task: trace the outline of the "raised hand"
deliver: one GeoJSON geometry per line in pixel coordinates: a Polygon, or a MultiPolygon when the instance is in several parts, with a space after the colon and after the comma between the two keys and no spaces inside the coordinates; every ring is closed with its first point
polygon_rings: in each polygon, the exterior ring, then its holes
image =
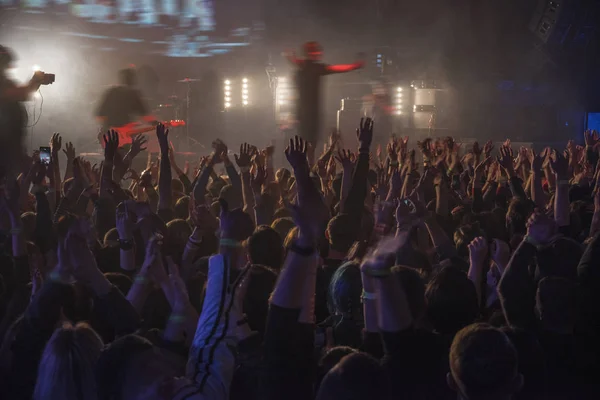
{"type": "Polygon", "coordinates": [[[600,142],[598,132],[594,130],[590,131],[591,130],[586,130],[584,133],[584,138],[586,147],[594,147],[600,142]]]}
{"type": "MultiPolygon", "coordinates": [[[[500,165],[506,172],[509,176],[513,176],[514,174],[513,153],[511,148],[503,145],[500,149],[500,156],[498,157],[498,161],[500,165]]],[[[509,142],[509,140],[506,141],[509,142]]]]}
{"type": "Polygon", "coordinates": [[[390,179],[386,172],[381,168],[377,173],[377,179],[375,187],[375,192],[377,196],[381,199],[385,199],[389,190],[389,183],[390,179]]]}
{"type": "Polygon", "coordinates": [[[142,151],[146,150],[145,144],[147,143],[147,139],[144,135],[140,134],[133,137],[132,140],[131,146],[129,152],[131,154],[131,158],[133,158],[139,154],[142,151]]]}
{"type": "Polygon", "coordinates": [[[347,172],[351,172],[353,169],[355,165],[355,160],[353,160],[353,155],[351,151],[343,149],[339,149],[341,150],[338,150],[337,161],[341,164],[344,171],[347,172]]]}
{"type": "MultiPolygon", "coordinates": [[[[198,229],[205,234],[213,234],[217,231],[219,227],[219,223],[218,219],[214,216],[206,205],[199,205],[194,207],[190,214],[190,218],[194,226],[198,229]]],[[[190,204],[194,204],[194,202],[190,202],[190,204]]]]}
{"type": "Polygon", "coordinates": [[[490,156],[492,151],[494,148],[493,144],[491,140],[489,140],[484,146],[484,147],[483,151],[486,157],[488,157],[490,156]]]}
{"type": "Polygon", "coordinates": [[[240,169],[245,169],[250,167],[251,163],[251,146],[247,143],[242,143],[240,146],[239,156],[236,154],[234,154],[234,158],[236,162],[236,163],[240,169]]]}
{"type": "MultiPolygon", "coordinates": [[[[117,132],[113,130],[109,130],[103,137],[104,145],[104,155],[105,161],[114,162],[115,155],[117,150],[119,146],[119,137],[117,132]]],[[[70,143],[67,143],[67,150],[68,148],[70,143]]],[[[73,159],[74,157],[74,151],[73,153],[73,159]]]]}
{"type": "Polygon", "coordinates": [[[262,189],[261,189],[264,184],[267,180],[268,173],[264,166],[260,165],[261,164],[256,164],[255,173],[251,175],[251,183],[252,189],[255,194],[260,194],[262,189]]]}
{"type": "Polygon", "coordinates": [[[62,139],[59,133],[54,133],[51,138],[50,143],[51,152],[53,156],[53,157],[57,155],[60,150],[62,146],[62,139]]]}
{"type": "Polygon", "coordinates": [[[482,267],[486,257],[488,253],[488,247],[487,240],[483,237],[476,237],[468,246],[469,253],[470,259],[472,264],[477,266],[482,267]]]}
{"type": "Polygon", "coordinates": [[[485,171],[485,166],[490,162],[491,158],[491,157],[492,156],[488,157],[477,165],[474,170],[474,176],[473,180],[478,184],[480,183],[482,178],[485,171]]]}
{"type": "Polygon", "coordinates": [[[359,143],[359,150],[368,152],[373,139],[373,120],[370,118],[361,118],[360,125],[356,132],[359,143]]]}
{"type": "MultiPolygon", "coordinates": [[[[72,143],[73,142],[67,142],[66,145],[65,149],[63,149],[63,152],[66,156],[68,161],[72,161],[75,157],[76,156],[75,149],[72,143]]],[[[105,143],[106,145],[106,140],[105,143]]]]}
{"type": "Polygon", "coordinates": [[[133,229],[134,225],[128,210],[127,202],[125,202],[120,204],[117,208],[116,217],[116,228],[119,235],[119,239],[125,240],[129,240],[133,238],[133,229]]]}
{"type": "Polygon", "coordinates": [[[483,150],[480,146],[478,142],[476,140],[473,144],[472,148],[472,152],[475,156],[479,156],[482,154],[483,150]]]}
{"type": "Polygon", "coordinates": [[[169,149],[169,142],[168,138],[169,130],[161,123],[159,123],[156,127],[156,135],[161,149],[161,153],[167,153],[169,149]]]}
{"type": "Polygon", "coordinates": [[[288,161],[296,173],[296,171],[308,171],[307,148],[307,144],[300,136],[295,136],[295,138],[290,139],[289,146],[285,149],[285,154],[288,161]]]}
{"type": "Polygon", "coordinates": [[[430,138],[426,138],[425,140],[417,142],[417,145],[424,157],[432,161],[432,154],[431,147],[432,139],[430,138]]]}
{"type": "Polygon", "coordinates": [[[569,177],[568,166],[569,168],[569,154],[565,151],[564,155],[561,155],[557,150],[552,150],[550,157],[550,166],[552,170],[557,177],[558,180],[567,180],[569,177]]]}
{"type": "Polygon", "coordinates": [[[537,155],[534,149],[530,148],[527,152],[527,158],[531,166],[532,172],[537,173],[541,171],[546,152],[544,151],[540,154],[542,155],[537,155]]]}
{"type": "Polygon", "coordinates": [[[217,163],[224,162],[226,157],[227,157],[228,150],[227,146],[222,140],[218,139],[216,139],[212,144],[212,146],[214,150],[213,162],[217,163]]]}

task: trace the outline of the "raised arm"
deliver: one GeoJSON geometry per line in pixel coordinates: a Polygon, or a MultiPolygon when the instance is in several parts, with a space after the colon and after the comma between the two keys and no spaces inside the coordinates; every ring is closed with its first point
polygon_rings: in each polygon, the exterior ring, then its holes
{"type": "Polygon", "coordinates": [[[361,68],[364,66],[364,62],[360,61],[351,64],[347,64],[327,65],[326,67],[326,71],[331,74],[340,73],[344,73],[356,70],[361,68]]]}
{"type": "Polygon", "coordinates": [[[156,127],[156,133],[160,147],[161,154],[161,158],[159,180],[159,199],[158,210],[167,210],[172,208],[172,192],[171,188],[172,178],[171,166],[169,158],[169,144],[168,137],[169,131],[164,125],[160,124],[156,127]]]}

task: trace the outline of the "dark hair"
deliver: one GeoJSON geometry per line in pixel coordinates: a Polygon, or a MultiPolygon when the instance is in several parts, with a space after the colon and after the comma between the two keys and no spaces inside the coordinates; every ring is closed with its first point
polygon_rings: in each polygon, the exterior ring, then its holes
{"type": "Polygon", "coordinates": [[[355,234],[354,234],[356,223],[349,214],[340,214],[331,219],[328,224],[327,228],[329,244],[331,249],[344,253],[348,252],[352,246],[355,240],[355,234]]]}
{"type": "Polygon", "coordinates": [[[391,398],[390,382],[387,373],[381,364],[373,357],[365,353],[358,352],[346,356],[325,375],[318,392],[316,400],[362,400],[366,399],[375,400],[383,400],[391,398]]]}
{"type": "Polygon", "coordinates": [[[153,348],[152,342],[137,335],[131,334],[117,339],[104,348],[96,365],[96,376],[99,400],[126,400],[121,398],[121,393],[126,382],[127,372],[131,362],[140,354],[153,348]]]}
{"type": "Polygon", "coordinates": [[[292,219],[293,218],[287,217],[283,218],[278,218],[273,221],[271,225],[271,229],[272,228],[279,234],[282,239],[283,240],[287,235],[292,228],[295,227],[295,224],[292,219]]]}
{"type": "Polygon", "coordinates": [[[418,321],[424,314],[426,309],[425,298],[425,283],[418,271],[413,268],[406,266],[394,266],[393,271],[394,275],[398,278],[404,290],[412,316],[414,321],[418,321]]]}
{"type": "Polygon", "coordinates": [[[427,308],[427,315],[436,330],[441,333],[447,334],[451,334],[472,323],[473,323],[479,312],[477,295],[474,284],[468,279],[465,273],[452,266],[446,266],[435,275],[428,285],[426,290],[427,308]]]}
{"type": "Polygon", "coordinates": [[[537,305],[544,327],[548,330],[556,329],[560,331],[573,329],[575,322],[577,306],[577,293],[575,283],[569,280],[558,277],[546,277],[541,280],[538,285],[537,296],[537,305]]]}
{"type": "Polygon", "coordinates": [[[0,70],[4,70],[8,68],[15,58],[13,52],[10,48],[0,45],[0,70]]]}
{"type": "Polygon", "coordinates": [[[460,330],[456,335],[452,343],[450,351],[450,369],[454,380],[461,391],[467,398],[474,397],[484,398],[489,395],[504,393],[508,394],[512,392],[518,372],[517,352],[508,337],[501,331],[486,324],[474,324],[460,330]]]}
{"type": "Polygon", "coordinates": [[[174,207],[174,216],[176,219],[180,219],[187,220],[189,217],[189,206],[190,200],[191,200],[189,196],[182,196],[182,197],[178,199],[174,207]]]}
{"type": "Polygon", "coordinates": [[[274,270],[262,265],[252,265],[251,267],[248,288],[244,300],[243,308],[248,320],[248,324],[252,331],[258,332],[260,336],[264,335],[269,307],[269,300],[271,293],[274,289],[277,278],[277,274],[274,270]]]}
{"type": "Polygon", "coordinates": [[[122,85],[131,86],[135,86],[136,84],[137,79],[136,72],[134,68],[126,68],[119,71],[119,81],[122,85]]]}
{"type": "Polygon", "coordinates": [[[258,227],[248,240],[248,250],[251,263],[263,265],[276,270],[280,270],[282,265],[284,256],[283,241],[280,235],[275,230],[268,226],[263,225],[258,227]]]}

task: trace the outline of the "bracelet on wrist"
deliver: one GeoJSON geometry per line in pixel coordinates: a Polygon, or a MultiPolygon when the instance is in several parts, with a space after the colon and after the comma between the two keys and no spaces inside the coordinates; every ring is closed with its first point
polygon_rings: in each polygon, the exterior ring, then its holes
{"type": "Polygon", "coordinates": [[[120,249],[125,251],[132,250],[134,246],[134,242],[133,239],[118,239],[118,241],[120,249]]]}
{"type": "Polygon", "coordinates": [[[392,272],[392,270],[391,272],[392,267],[388,267],[383,269],[370,267],[366,267],[364,270],[365,274],[371,277],[378,278],[384,278],[390,276],[391,276],[392,272]]]}
{"type": "Polygon", "coordinates": [[[289,247],[289,250],[299,255],[307,257],[312,255],[315,253],[316,249],[315,247],[303,247],[299,245],[294,241],[289,247]]]}
{"type": "Polygon", "coordinates": [[[220,246],[227,247],[231,247],[238,248],[243,247],[242,243],[239,241],[232,239],[228,239],[224,238],[226,239],[220,239],[220,243],[219,241],[220,246]]]}
{"type": "Polygon", "coordinates": [[[361,297],[361,299],[362,301],[367,300],[376,300],[377,298],[376,294],[371,292],[367,292],[363,290],[361,297]]]}
{"type": "Polygon", "coordinates": [[[186,316],[184,315],[171,315],[169,318],[169,322],[180,323],[181,323],[185,322],[186,318],[186,316]]]}

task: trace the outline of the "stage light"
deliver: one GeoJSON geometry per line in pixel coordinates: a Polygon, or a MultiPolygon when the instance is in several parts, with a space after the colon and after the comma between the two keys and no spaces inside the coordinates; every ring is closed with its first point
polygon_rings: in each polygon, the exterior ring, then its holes
{"type": "Polygon", "coordinates": [[[230,85],[231,82],[229,80],[225,80],[224,84],[225,82],[225,85],[230,85]]]}
{"type": "Polygon", "coordinates": [[[231,98],[229,97],[225,97],[225,101],[228,102],[232,101],[231,100],[231,98]]]}
{"type": "Polygon", "coordinates": [[[248,105],[248,101],[244,100],[243,103],[244,106],[247,106],[248,105]]]}
{"type": "Polygon", "coordinates": [[[402,87],[398,87],[397,90],[397,92],[402,92],[403,90],[403,88],[402,87]]]}
{"type": "Polygon", "coordinates": [[[397,96],[395,96],[399,99],[403,97],[403,94],[401,93],[397,93],[397,96]]]}
{"type": "Polygon", "coordinates": [[[231,103],[227,102],[225,104],[225,108],[227,108],[231,107],[231,103]]]}
{"type": "Polygon", "coordinates": [[[32,68],[33,71],[36,72],[41,70],[40,66],[38,65],[34,65],[32,68]]]}
{"type": "Polygon", "coordinates": [[[232,93],[228,90],[225,91],[225,96],[230,96],[231,94],[232,93]]]}
{"type": "Polygon", "coordinates": [[[402,111],[401,110],[397,110],[396,113],[396,115],[402,115],[402,111]]]}
{"type": "Polygon", "coordinates": [[[413,105],[413,112],[416,112],[417,110],[417,106],[415,105],[413,105]]]}
{"type": "Polygon", "coordinates": [[[243,78],[242,82],[245,84],[249,81],[248,80],[247,78],[243,78]]]}
{"type": "Polygon", "coordinates": [[[242,96],[243,100],[247,100],[248,99],[248,95],[243,94],[245,95],[242,96]]]}

